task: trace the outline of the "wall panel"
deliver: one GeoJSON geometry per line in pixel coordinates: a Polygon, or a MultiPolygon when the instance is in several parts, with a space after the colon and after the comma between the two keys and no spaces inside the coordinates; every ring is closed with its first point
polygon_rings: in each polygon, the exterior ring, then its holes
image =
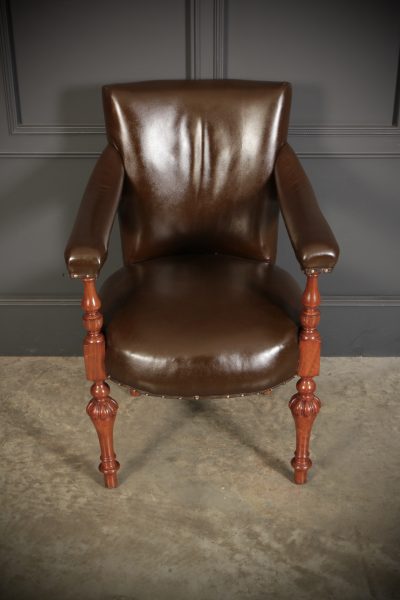
{"type": "Polygon", "coordinates": [[[113,2],[106,0],[70,0],[66,2],[55,2],[51,0],[40,0],[40,18],[37,9],[37,3],[26,0],[13,0],[10,4],[11,21],[21,125],[25,127],[58,125],[65,126],[81,125],[102,126],[103,118],[99,89],[104,82],[110,82],[153,79],[185,78],[186,72],[185,0],[170,0],[164,3],[151,1],[120,0],[113,2]]]}
{"type": "MultiPolygon", "coordinates": [[[[93,163],[105,144],[100,97],[101,84],[112,81],[164,78],[208,78],[289,79],[293,84],[293,109],[289,140],[297,150],[342,248],[341,260],[333,274],[320,278],[324,299],[321,328],[325,340],[324,354],[400,354],[400,297],[398,224],[400,220],[400,179],[398,175],[400,153],[399,114],[399,38],[400,4],[390,0],[325,3],[315,0],[277,2],[270,0],[120,0],[111,4],[105,0],[63,1],[0,0],[1,52],[0,71],[0,166],[2,219],[0,223],[0,319],[1,323],[0,354],[59,354],[80,352],[79,283],[68,280],[63,260],[63,249],[93,163]]],[[[304,281],[283,228],[278,253],[279,263],[293,272],[300,282],[304,281]]],[[[103,278],[120,264],[119,234],[116,228],[103,278]]]]}
{"type": "Polygon", "coordinates": [[[190,32],[190,3],[184,0],[161,1],[121,0],[113,4],[105,0],[70,0],[66,2],[54,2],[50,0],[0,0],[0,13],[3,85],[0,96],[0,156],[23,153],[40,154],[98,154],[104,145],[104,131],[101,98],[101,86],[106,83],[152,79],[183,79],[190,73],[191,57],[190,32]]]}
{"type": "Polygon", "coordinates": [[[400,7],[393,2],[357,1],[315,2],[314,0],[269,2],[261,0],[249,0],[244,11],[243,0],[229,0],[227,35],[227,63],[226,72],[228,77],[280,80],[291,81],[295,91],[292,110],[292,126],[392,126],[394,99],[398,64],[400,7]]]}

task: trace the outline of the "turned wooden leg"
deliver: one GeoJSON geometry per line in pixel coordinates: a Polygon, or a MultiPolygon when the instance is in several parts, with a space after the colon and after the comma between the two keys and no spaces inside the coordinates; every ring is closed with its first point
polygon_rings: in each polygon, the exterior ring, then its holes
{"type": "Polygon", "coordinates": [[[105,486],[108,488],[114,488],[118,486],[117,473],[120,466],[116,458],[113,446],[113,428],[118,406],[117,402],[109,396],[110,387],[103,381],[94,383],[91,388],[92,398],[87,406],[87,413],[91,418],[97,432],[99,440],[101,452],[99,469],[104,475],[105,486]]]}
{"type": "Polygon", "coordinates": [[[291,462],[294,469],[294,477],[295,483],[300,484],[306,483],[308,469],[312,466],[312,462],[309,456],[309,444],[312,425],[320,409],[320,401],[314,394],[316,385],[312,378],[307,378],[303,377],[297,383],[297,392],[288,403],[295,421],[296,433],[296,446],[295,455],[291,462]]]}
{"type": "Polygon", "coordinates": [[[320,316],[319,310],[320,298],[318,288],[318,272],[311,271],[307,276],[307,285],[302,298],[303,308],[301,315],[301,321],[302,327],[299,340],[299,359],[298,374],[300,378],[297,383],[297,393],[291,398],[289,405],[295,422],[296,432],[296,448],[294,457],[291,462],[294,469],[294,477],[295,483],[300,484],[307,483],[307,473],[312,464],[309,451],[309,444],[312,426],[321,406],[320,401],[315,394],[316,385],[313,378],[319,374],[321,340],[317,328],[320,316]]]}
{"type": "Polygon", "coordinates": [[[113,429],[118,406],[117,402],[109,396],[110,388],[106,382],[105,363],[105,340],[101,331],[103,320],[100,310],[101,304],[95,288],[95,280],[91,278],[83,279],[84,287],[84,294],[82,302],[82,307],[84,311],[83,322],[87,334],[84,340],[84,359],[87,379],[94,382],[91,388],[92,398],[87,407],[87,413],[91,418],[97,432],[100,444],[101,454],[100,458],[101,462],[99,468],[104,475],[105,487],[114,488],[118,486],[117,473],[120,466],[116,459],[113,444],[113,429]]]}

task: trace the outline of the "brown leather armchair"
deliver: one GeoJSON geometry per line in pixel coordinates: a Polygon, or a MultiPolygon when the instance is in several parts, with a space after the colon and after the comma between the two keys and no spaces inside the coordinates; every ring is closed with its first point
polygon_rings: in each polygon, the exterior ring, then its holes
{"type": "Polygon", "coordinates": [[[101,447],[101,469],[107,487],[116,487],[118,465],[113,446],[113,427],[118,405],[109,395],[108,378],[129,387],[132,395],[147,394],[176,397],[241,396],[269,390],[298,374],[297,392],[289,403],[296,425],[296,452],[292,461],[296,483],[305,483],[310,464],[309,443],[312,424],[320,408],[313,379],[319,372],[320,338],[316,328],[319,320],[318,274],[333,269],[339,254],[337,243],[318,206],[309,181],[287,140],[291,92],[289,83],[223,80],[219,81],[161,81],[104,86],[103,96],[108,144],[93,170],[65,254],[69,274],[84,281],[83,311],[85,328],[84,355],[87,378],[93,382],[87,411],[96,427],[101,447]],[[293,277],[275,265],[279,210],[281,211],[298,260],[308,279],[303,297],[293,277]],[[120,221],[124,266],[106,280],[98,297],[94,283],[107,256],[110,232],[117,211],[120,221]]]}

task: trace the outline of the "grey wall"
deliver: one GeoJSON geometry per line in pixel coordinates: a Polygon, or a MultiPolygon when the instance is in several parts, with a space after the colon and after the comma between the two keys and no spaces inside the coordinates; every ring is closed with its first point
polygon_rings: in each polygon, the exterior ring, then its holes
{"type": "MultiPolygon", "coordinates": [[[[0,161],[1,201],[0,270],[0,353],[5,354],[77,354],[81,352],[80,283],[68,280],[63,260],[63,249],[91,168],[105,143],[99,87],[104,83],[160,78],[238,78],[292,81],[294,93],[290,139],[313,183],[323,209],[337,236],[343,253],[334,273],[320,278],[324,300],[321,324],[325,355],[396,355],[400,353],[400,246],[398,235],[400,221],[399,186],[400,131],[398,126],[399,94],[399,45],[400,3],[387,0],[327,3],[316,0],[167,0],[122,0],[112,3],[107,0],[35,0],[1,0],[0,161]]],[[[283,228],[278,260],[302,282],[304,278],[297,265],[283,228]]],[[[119,266],[120,255],[117,229],[113,236],[110,255],[103,277],[119,266]]]]}

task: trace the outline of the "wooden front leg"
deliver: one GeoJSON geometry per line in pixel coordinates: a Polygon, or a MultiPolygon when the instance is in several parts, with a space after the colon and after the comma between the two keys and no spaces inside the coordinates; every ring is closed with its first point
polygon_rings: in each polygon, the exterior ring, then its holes
{"type": "Polygon", "coordinates": [[[316,387],[313,377],[319,375],[321,338],[317,328],[320,318],[320,313],[318,307],[320,303],[320,297],[318,287],[318,272],[311,271],[307,276],[306,288],[302,298],[303,307],[301,315],[301,321],[302,327],[299,340],[299,359],[298,374],[300,378],[297,383],[297,393],[291,398],[289,405],[295,422],[296,432],[296,448],[294,457],[291,462],[294,469],[294,477],[295,483],[300,484],[306,483],[308,469],[313,465],[309,455],[309,444],[312,426],[321,406],[320,400],[314,394],[316,387]]]}
{"type": "Polygon", "coordinates": [[[118,406],[117,402],[109,396],[110,388],[106,382],[105,361],[105,340],[101,330],[103,322],[103,318],[100,311],[101,303],[96,291],[95,278],[85,278],[83,282],[84,286],[84,294],[81,306],[84,310],[83,323],[87,333],[84,340],[84,358],[87,380],[94,382],[91,388],[92,397],[87,406],[87,411],[96,429],[99,439],[101,452],[99,469],[104,475],[105,486],[110,489],[118,486],[117,473],[120,466],[116,459],[113,444],[113,428],[118,406]]]}

